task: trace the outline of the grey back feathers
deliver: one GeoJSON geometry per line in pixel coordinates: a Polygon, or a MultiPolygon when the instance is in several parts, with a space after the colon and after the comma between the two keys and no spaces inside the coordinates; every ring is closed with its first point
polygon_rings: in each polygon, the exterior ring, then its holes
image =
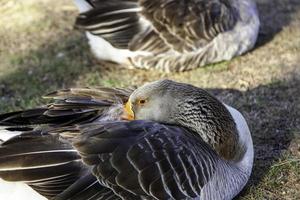
{"type": "MultiPolygon", "coordinates": [[[[129,1],[113,0],[109,1],[101,0],[90,1],[91,7],[89,11],[81,13],[78,17],[76,23],[77,27],[95,35],[89,36],[90,44],[96,55],[101,59],[106,59],[120,63],[129,64],[137,68],[156,69],[166,71],[185,71],[212,63],[230,59],[247,51],[254,46],[258,33],[259,21],[255,3],[253,0],[141,0],[129,1]],[[97,37],[101,37],[111,44],[111,56],[104,55],[105,49],[99,47],[104,45],[102,40],[98,40],[97,37]],[[117,59],[118,55],[122,55],[124,59],[117,59]],[[126,49],[126,52],[119,49],[126,49]]],[[[78,1],[85,2],[85,0],[75,0],[78,1]]]]}

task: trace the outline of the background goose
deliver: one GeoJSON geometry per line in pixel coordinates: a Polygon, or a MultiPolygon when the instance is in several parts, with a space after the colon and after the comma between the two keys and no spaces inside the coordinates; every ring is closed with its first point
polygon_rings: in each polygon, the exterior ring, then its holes
{"type": "Polygon", "coordinates": [[[91,48],[96,57],[102,60],[107,60],[126,65],[132,67],[148,69],[156,69],[167,72],[174,71],[183,71],[188,70],[209,64],[231,59],[235,56],[241,55],[253,47],[257,38],[259,26],[259,20],[255,2],[252,0],[75,0],[75,3],[81,13],[76,20],[76,27],[85,30],[91,48]]]}
{"type": "MultiPolygon", "coordinates": [[[[253,161],[253,148],[251,136],[246,122],[242,115],[235,109],[222,103],[202,89],[190,85],[167,80],[162,80],[146,84],[138,89],[121,89],[103,88],[91,89],[87,88],[66,90],[55,92],[46,96],[55,100],[46,107],[24,111],[2,114],[0,117],[1,125],[8,126],[8,131],[19,130],[21,134],[6,140],[0,147],[0,177],[7,181],[22,181],[46,198],[63,199],[197,199],[213,200],[224,199],[231,199],[239,193],[245,185],[251,173],[253,161]]],[[[11,132],[4,132],[0,134],[3,137],[11,132]]]]}

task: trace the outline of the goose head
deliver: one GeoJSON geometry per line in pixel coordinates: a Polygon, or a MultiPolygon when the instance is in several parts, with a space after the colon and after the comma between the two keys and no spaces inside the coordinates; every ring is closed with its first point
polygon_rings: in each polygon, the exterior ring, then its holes
{"type": "MultiPolygon", "coordinates": [[[[250,143],[252,144],[250,133],[238,130],[236,119],[234,119],[229,108],[214,97],[204,90],[188,84],[180,83],[169,80],[161,80],[149,83],[148,83],[137,89],[132,93],[124,109],[124,118],[131,120],[151,120],[159,122],[181,126],[186,128],[197,134],[216,151],[221,158],[228,160],[237,162],[242,160],[247,150],[247,144],[250,136],[250,143]],[[248,135],[246,138],[244,134],[248,135]]],[[[253,160],[253,154],[252,158],[248,158],[253,160]]]]}

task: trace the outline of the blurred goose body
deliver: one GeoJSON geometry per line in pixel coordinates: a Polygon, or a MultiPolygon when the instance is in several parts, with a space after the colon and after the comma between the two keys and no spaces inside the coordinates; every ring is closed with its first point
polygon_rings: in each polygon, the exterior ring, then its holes
{"type": "Polygon", "coordinates": [[[243,189],[251,174],[253,162],[253,146],[250,132],[243,116],[235,109],[222,103],[202,89],[187,84],[166,80],[162,80],[149,83],[136,89],[102,88],[93,89],[89,88],[64,90],[52,93],[47,96],[55,101],[46,107],[4,114],[0,115],[0,124],[9,127],[9,131],[17,130],[22,131],[20,135],[7,139],[0,146],[0,178],[6,181],[25,183],[41,195],[41,198],[65,200],[88,199],[96,200],[113,199],[194,199],[217,200],[232,199],[243,189]]]}
{"type": "Polygon", "coordinates": [[[133,0],[74,0],[81,14],[77,18],[76,23],[76,27],[85,31],[92,51],[98,59],[111,61],[131,67],[146,69],[155,69],[168,72],[181,71],[189,70],[209,64],[231,59],[246,52],[254,47],[257,38],[259,26],[259,20],[255,2],[251,0],[133,0]]]}

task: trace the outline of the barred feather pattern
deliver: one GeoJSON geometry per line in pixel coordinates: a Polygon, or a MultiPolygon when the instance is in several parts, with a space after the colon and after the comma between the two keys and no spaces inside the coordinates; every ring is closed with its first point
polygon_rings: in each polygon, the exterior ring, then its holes
{"type": "Polygon", "coordinates": [[[102,200],[119,200],[120,198],[114,194],[112,190],[104,187],[99,184],[96,177],[92,176],[89,167],[84,165],[78,153],[71,144],[72,139],[77,137],[80,133],[76,125],[85,124],[94,121],[108,121],[120,119],[120,114],[123,109],[120,105],[126,102],[133,89],[126,89],[98,87],[100,88],[78,88],[68,89],[52,92],[44,97],[55,100],[48,105],[42,108],[13,112],[0,115],[0,126],[5,124],[8,133],[11,131],[21,131],[20,135],[13,137],[6,141],[1,141],[0,148],[0,177],[6,181],[21,182],[25,183],[43,196],[49,198],[59,200],[79,199],[102,200]]]}
{"type": "Polygon", "coordinates": [[[125,199],[135,199],[139,197],[162,199],[191,199],[200,196],[201,191],[205,184],[209,182],[215,172],[218,160],[216,154],[198,137],[181,128],[163,125],[151,122],[135,121],[130,123],[122,122],[117,122],[100,125],[92,131],[88,129],[83,129],[81,139],[74,144],[82,156],[85,163],[89,165],[93,166],[93,172],[98,178],[101,183],[113,189],[113,191],[125,199]],[[143,156],[142,160],[139,155],[143,156]]]}
{"type": "Polygon", "coordinates": [[[80,162],[80,156],[69,143],[57,140],[58,139],[50,135],[44,134],[38,131],[34,131],[11,139],[0,146],[0,177],[7,181],[21,181],[26,183],[42,195],[48,198],[51,198],[64,191],[68,186],[73,184],[78,178],[89,170],[80,162]]]}
{"type": "Polygon", "coordinates": [[[148,27],[145,31],[140,33],[133,38],[133,39],[129,44],[129,49],[132,51],[139,51],[150,52],[154,54],[154,55],[158,55],[164,53],[172,51],[171,47],[167,46],[164,41],[152,27],[148,27]]]}
{"type": "Polygon", "coordinates": [[[110,116],[110,120],[115,119],[119,119],[120,110],[120,106],[127,101],[128,97],[134,91],[135,87],[125,89],[115,88],[97,87],[99,88],[73,88],[56,91],[44,96],[44,98],[53,100],[50,104],[44,107],[40,108],[18,111],[0,115],[0,126],[14,126],[14,127],[26,125],[40,125],[45,124],[57,126],[66,126],[74,124],[80,124],[90,122],[99,118],[102,117],[107,121],[110,116]]]}
{"type": "Polygon", "coordinates": [[[156,30],[168,45],[172,46],[173,49],[182,53],[187,52],[194,51],[206,45],[219,34],[233,28],[238,18],[238,14],[229,2],[228,0],[209,0],[211,1],[203,0],[140,0],[138,4],[143,8],[142,13],[152,24],[156,30]]]}
{"type": "Polygon", "coordinates": [[[119,0],[101,1],[100,0],[93,3],[94,8],[89,11],[83,13],[78,16],[75,23],[77,28],[86,30],[95,35],[100,36],[111,43],[118,48],[124,49],[128,48],[129,43],[137,33],[143,31],[143,28],[139,22],[139,17],[137,13],[140,9],[137,3],[132,1],[127,0],[120,3],[119,0]]]}
{"type": "MultiPolygon", "coordinates": [[[[165,72],[179,72],[191,70],[209,64],[213,59],[216,63],[221,61],[225,58],[220,57],[220,50],[215,47],[213,43],[201,49],[196,51],[183,54],[178,53],[173,51],[169,51],[155,56],[140,56],[130,57],[129,60],[131,65],[137,68],[153,70],[157,70],[165,72]]],[[[234,56],[231,56],[227,59],[230,59],[234,56]]]]}
{"type": "Polygon", "coordinates": [[[105,0],[94,0],[89,2],[93,7],[92,9],[79,15],[76,21],[76,27],[103,38],[113,46],[110,55],[105,55],[105,49],[97,46],[104,46],[103,41],[91,40],[91,46],[96,56],[101,59],[105,59],[124,64],[131,68],[152,69],[167,72],[179,72],[193,69],[204,66],[208,64],[229,60],[244,53],[253,47],[257,38],[259,23],[255,2],[252,0],[135,0],[129,1],[113,0],[109,1],[105,0]]]}
{"type": "MultiPolygon", "coordinates": [[[[184,94],[184,98],[177,102],[176,106],[178,107],[178,110],[184,110],[185,113],[177,112],[175,116],[177,122],[183,126],[188,127],[199,134],[203,140],[213,148],[220,156],[226,160],[233,160],[240,159],[237,153],[244,150],[240,149],[237,149],[237,146],[239,138],[237,129],[233,119],[230,114],[220,101],[205,91],[201,91],[197,88],[189,86],[190,87],[181,88],[180,92],[184,94]],[[185,112],[190,113],[186,116],[185,112]],[[197,96],[193,95],[197,92],[197,96]],[[211,102],[208,104],[204,102],[211,102]]],[[[176,87],[174,90],[178,90],[176,87]]]]}
{"type": "Polygon", "coordinates": [[[161,80],[146,84],[135,90],[131,89],[108,88],[102,87],[95,89],[91,88],[71,89],[63,90],[51,93],[45,96],[54,100],[45,108],[22,111],[0,115],[0,124],[10,125],[10,130],[26,131],[0,144],[0,177],[9,181],[23,181],[44,196],[58,200],[81,199],[99,200],[106,199],[116,200],[121,199],[129,200],[156,199],[190,199],[201,198],[209,200],[231,199],[239,193],[246,183],[251,173],[253,161],[253,148],[251,136],[247,124],[241,114],[234,109],[223,104],[203,90],[194,86],[167,80],[161,80]],[[144,118],[133,104],[132,109],[137,119],[145,120],[120,121],[119,108],[112,106],[116,103],[123,104],[127,101],[136,102],[141,97],[147,98],[149,110],[145,111],[150,115],[144,118]],[[94,115],[85,115],[92,110],[94,115]],[[39,126],[32,130],[37,124],[44,124],[39,126]]]}

